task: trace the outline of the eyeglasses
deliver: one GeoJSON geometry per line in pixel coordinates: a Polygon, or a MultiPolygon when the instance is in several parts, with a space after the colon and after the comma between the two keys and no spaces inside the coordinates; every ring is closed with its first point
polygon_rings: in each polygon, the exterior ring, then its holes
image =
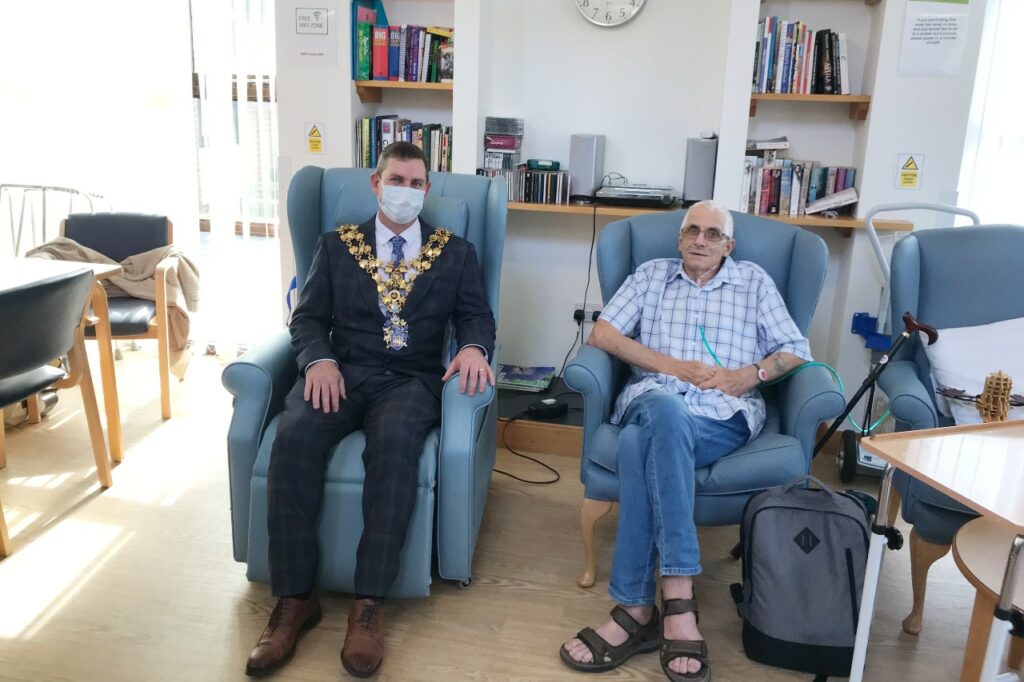
{"type": "Polygon", "coordinates": [[[703,230],[697,225],[692,224],[683,228],[681,232],[682,236],[688,240],[696,240],[698,236],[703,235],[706,242],[710,244],[717,244],[728,237],[725,233],[718,229],[713,227],[703,230]]]}

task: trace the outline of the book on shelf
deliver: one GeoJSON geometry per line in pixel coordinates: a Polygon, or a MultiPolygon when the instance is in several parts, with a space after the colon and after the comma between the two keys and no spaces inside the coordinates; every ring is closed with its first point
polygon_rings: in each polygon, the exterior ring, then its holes
{"type": "MultiPolygon", "coordinates": [[[[366,77],[361,76],[359,70],[361,59],[359,52],[360,46],[360,24],[365,24],[371,27],[380,19],[380,23],[387,23],[386,15],[380,0],[353,0],[351,7],[351,57],[352,71],[351,76],[353,80],[369,80],[369,71],[366,72],[366,77]]],[[[369,56],[365,63],[369,65],[369,56]]]]}
{"type": "Polygon", "coordinates": [[[353,152],[353,166],[361,168],[375,168],[381,151],[388,145],[397,141],[405,141],[415,144],[422,149],[427,160],[428,170],[432,172],[447,172],[451,170],[452,158],[452,128],[438,123],[426,124],[398,117],[395,113],[371,117],[356,118],[354,125],[353,152]]]}
{"type": "Polygon", "coordinates": [[[804,21],[793,21],[769,15],[759,21],[754,54],[754,71],[752,75],[752,93],[800,94],[850,94],[850,68],[848,60],[848,40],[845,33],[838,33],[828,29],[813,30],[804,21]]]}
{"type": "Polygon", "coordinates": [[[807,205],[806,210],[806,214],[811,214],[834,209],[856,203],[858,199],[856,189],[851,187],[826,196],[807,205]]]}
{"type": "Polygon", "coordinates": [[[787,136],[782,136],[774,138],[760,140],[748,139],[746,142],[746,150],[749,152],[753,151],[776,150],[788,149],[790,146],[787,136]]]}
{"type": "Polygon", "coordinates": [[[530,392],[542,392],[549,389],[555,375],[556,368],[544,366],[523,366],[499,364],[496,380],[496,388],[530,392]]]}
{"type": "Polygon", "coordinates": [[[749,154],[744,159],[743,174],[741,182],[741,198],[737,209],[742,212],[764,215],[799,216],[812,212],[811,206],[822,206],[814,211],[842,208],[856,202],[856,194],[845,193],[837,200],[831,197],[854,188],[856,169],[851,167],[821,166],[812,161],[784,159],[769,159],[749,154]],[[828,199],[831,203],[816,203],[828,199]]]}
{"type": "Polygon", "coordinates": [[[431,83],[452,81],[454,69],[454,32],[451,28],[435,26],[427,27],[409,24],[389,25],[380,10],[376,12],[354,3],[353,55],[354,59],[353,78],[357,80],[382,80],[431,83]]]}

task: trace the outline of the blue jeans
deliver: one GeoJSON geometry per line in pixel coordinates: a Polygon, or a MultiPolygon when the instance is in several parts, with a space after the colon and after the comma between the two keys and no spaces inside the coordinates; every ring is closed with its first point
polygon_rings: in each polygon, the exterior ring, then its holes
{"type": "Polygon", "coordinates": [[[620,487],[620,513],[608,594],[617,602],[629,606],[654,604],[656,587],[654,576],[655,561],[660,557],[661,576],[691,576],[701,573],[700,553],[693,516],[695,489],[695,470],[709,465],[745,444],[750,434],[742,411],[727,420],[718,420],[694,415],[684,406],[682,395],[653,391],[641,395],[630,404],[622,421],[624,426],[618,441],[618,471],[620,487]]]}

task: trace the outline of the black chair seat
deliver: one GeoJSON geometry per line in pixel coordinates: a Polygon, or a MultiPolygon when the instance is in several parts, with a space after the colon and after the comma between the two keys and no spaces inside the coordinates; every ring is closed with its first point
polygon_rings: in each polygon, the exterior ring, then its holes
{"type": "Polygon", "coordinates": [[[23,373],[0,379],[0,407],[21,401],[49,386],[55,382],[65,377],[65,372],[60,368],[49,365],[45,365],[23,373]]]}
{"type": "MultiPolygon", "coordinates": [[[[112,336],[124,336],[145,334],[149,329],[149,321],[156,315],[156,305],[154,301],[128,297],[115,297],[108,300],[112,336]]],[[[86,328],[86,336],[95,337],[95,329],[92,325],[86,328]]]]}

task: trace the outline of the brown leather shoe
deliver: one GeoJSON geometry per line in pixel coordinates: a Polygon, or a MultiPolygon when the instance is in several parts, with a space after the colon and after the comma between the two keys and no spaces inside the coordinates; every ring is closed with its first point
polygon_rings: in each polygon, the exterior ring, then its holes
{"type": "Polygon", "coordinates": [[[384,650],[383,604],[370,599],[360,599],[353,602],[348,618],[348,626],[344,643],[341,653],[341,660],[346,670],[355,677],[368,677],[374,674],[382,663],[384,650]]]}
{"type": "Polygon", "coordinates": [[[297,640],[302,631],[313,628],[320,620],[322,615],[317,595],[305,600],[287,597],[279,598],[271,614],[269,621],[258,642],[248,658],[245,671],[248,676],[259,676],[270,673],[288,660],[294,652],[297,640]]]}

